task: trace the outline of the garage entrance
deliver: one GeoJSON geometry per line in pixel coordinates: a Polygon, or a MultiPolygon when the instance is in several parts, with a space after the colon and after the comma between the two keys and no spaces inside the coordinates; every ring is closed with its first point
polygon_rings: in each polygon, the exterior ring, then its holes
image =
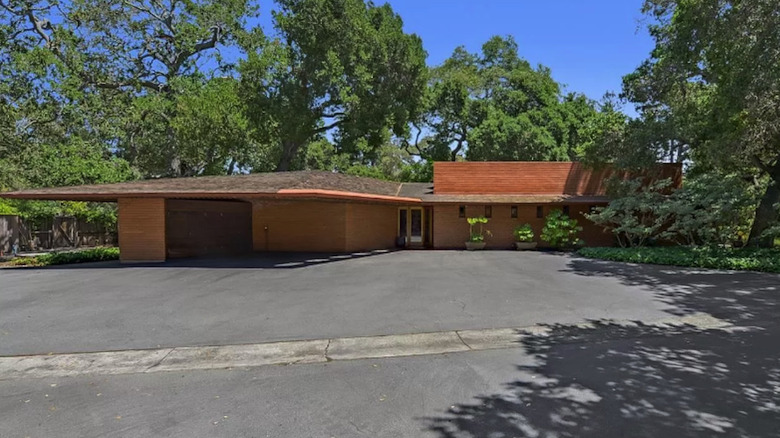
{"type": "Polygon", "coordinates": [[[219,255],[238,255],[252,252],[252,209],[250,203],[238,201],[184,200],[170,199],[166,201],[166,253],[168,258],[175,258],[219,255]]]}

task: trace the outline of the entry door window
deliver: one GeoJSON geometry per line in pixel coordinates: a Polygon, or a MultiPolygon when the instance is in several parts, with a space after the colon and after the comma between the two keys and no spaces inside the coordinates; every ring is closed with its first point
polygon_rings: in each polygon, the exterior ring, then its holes
{"type": "Polygon", "coordinates": [[[410,231],[410,243],[422,243],[423,239],[422,234],[423,225],[422,220],[422,209],[410,209],[411,216],[410,231]]]}

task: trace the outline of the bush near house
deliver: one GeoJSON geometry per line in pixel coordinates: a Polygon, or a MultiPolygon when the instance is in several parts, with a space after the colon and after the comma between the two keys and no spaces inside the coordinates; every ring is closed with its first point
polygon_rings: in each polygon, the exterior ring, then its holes
{"type": "Polygon", "coordinates": [[[545,224],[540,235],[541,239],[548,243],[555,248],[568,249],[585,244],[577,235],[582,231],[582,227],[578,225],[578,221],[571,218],[558,209],[554,209],[548,214],[545,220],[545,224]]]}
{"type": "Polygon", "coordinates": [[[34,257],[22,257],[16,258],[7,263],[11,266],[44,266],[68,264],[115,260],[119,260],[119,248],[111,247],[101,247],[99,248],[93,248],[81,251],[67,252],[54,252],[34,257]]]}
{"type": "Polygon", "coordinates": [[[701,247],[680,246],[676,247],[633,247],[629,248],[603,247],[582,248],[576,253],[584,257],[621,262],[642,263],[688,267],[733,270],[743,270],[780,273],[780,248],[755,248],[701,247]]]}

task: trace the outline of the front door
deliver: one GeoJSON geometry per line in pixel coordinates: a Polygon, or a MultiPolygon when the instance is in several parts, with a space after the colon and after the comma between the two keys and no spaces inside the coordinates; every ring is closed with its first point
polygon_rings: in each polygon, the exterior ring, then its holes
{"type": "Polygon", "coordinates": [[[398,225],[398,235],[405,238],[406,246],[422,246],[424,242],[424,215],[422,207],[405,207],[399,208],[398,225]]]}

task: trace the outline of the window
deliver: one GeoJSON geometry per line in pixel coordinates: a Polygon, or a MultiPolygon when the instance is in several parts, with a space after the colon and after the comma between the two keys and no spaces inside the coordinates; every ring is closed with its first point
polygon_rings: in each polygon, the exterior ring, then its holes
{"type": "Polygon", "coordinates": [[[543,207],[541,206],[537,206],[536,209],[536,217],[539,218],[543,218],[543,207]]]}
{"type": "Polygon", "coordinates": [[[485,206],[485,209],[484,214],[485,218],[491,218],[492,216],[492,206],[485,206]]]}
{"type": "Polygon", "coordinates": [[[510,209],[510,214],[511,218],[517,218],[518,216],[518,207],[516,206],[511,206],[510,209]]]}
{"type": "Polygon", "coordinates": [[[571,215],[570,214],[570,207],[568,206],[563,206],[563,214],[567,216],[571,215]]]}
{"type": "Polygon", "coordinates": [[[459,205],[459,218],[465,218],[466,216],[466,207],[465,205],[461,205],[460,207],[459,205]]]}

